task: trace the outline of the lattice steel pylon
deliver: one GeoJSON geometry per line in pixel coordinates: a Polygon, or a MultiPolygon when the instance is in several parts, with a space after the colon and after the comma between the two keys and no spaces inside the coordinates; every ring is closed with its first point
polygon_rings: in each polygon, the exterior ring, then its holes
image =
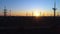
{"type": "Polygon", "coordinates": [[[4,8],[4,16],[7,16],[7,10],[5,5],[4,8]]]}
{"type": "Polygon", "coordinates": [[[54,9],[53,7],[54,13],[54,18],[56,15],[55,16],[56,12],[56,0],[54,0],[54,9]]]}

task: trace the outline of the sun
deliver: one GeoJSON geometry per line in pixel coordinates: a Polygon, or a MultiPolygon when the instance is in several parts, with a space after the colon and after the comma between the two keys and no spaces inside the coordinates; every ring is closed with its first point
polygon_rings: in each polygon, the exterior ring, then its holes
{"type": "Polygon", "coordinates": [[[38,9],[33,10],[34,12],[34,16],[38,17],[39,15],[40,17],[40,10],[38,9]]]}
{"type": "Polygon", "coordinates": [[[40,16],[40,14],[38,13],[36,13],[35,16],[40,16]]]}
{"type": "Polygon", "coordinates": [[[38,16],[36,17],[40,16],[40,13],[39,12],[35,12],[34,15],[34,16],[38,16]]]}

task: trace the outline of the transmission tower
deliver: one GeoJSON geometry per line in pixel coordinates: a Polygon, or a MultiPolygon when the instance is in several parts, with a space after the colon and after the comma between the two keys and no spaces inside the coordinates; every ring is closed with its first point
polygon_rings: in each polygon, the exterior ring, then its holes
{"type": "Polygon", "coordinates": [[[10,10],[10,17],[11,15],[11,8],[10,10]]]}
{"type": "Polygon", "coordinates": [[[28,13],[26,11],[26,16],[28,16],[28,13]]]}
{"type": "Polygon", "coordinates": [[[32,12],[32,17],[33,15],[33,10],[32,12]]]}
{"type": "Polygon", "coordinates": [[[53,7],[54,12],[54,16],[55,18],[56,7],[56,0],[54,0],[54,9],[53,7]]]}
{"type": "Polygon", "coordinates": [[[4,8],[4,16],[7,16],[7,13],[6,15],[7,11],[6,6],[4,8]]]}

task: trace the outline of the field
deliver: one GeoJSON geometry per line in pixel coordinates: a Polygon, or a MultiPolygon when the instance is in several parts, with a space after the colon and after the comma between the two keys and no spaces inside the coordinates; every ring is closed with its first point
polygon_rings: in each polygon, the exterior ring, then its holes
{"type": "Polygon", "coordinates": [[[50,32],[50,34],[59,33],[60,31],[60,17],[56,16],[54,20],[54,17],[50,16],[38,17],[32,16],[34,17],[30,16],[25,17],[27,16],[16,16],[18,17],[14,16],[8,16],[6,17],[0,16],[0,30],[1,32],[0,33],[7,34],[7,33],[10,34],[17,34],[15,33],[19,34],[24,33],[25,34],[29,33],[27,34],[36,34],[40,33],[41,34],[45,33],[49,34],[50,32]]]}

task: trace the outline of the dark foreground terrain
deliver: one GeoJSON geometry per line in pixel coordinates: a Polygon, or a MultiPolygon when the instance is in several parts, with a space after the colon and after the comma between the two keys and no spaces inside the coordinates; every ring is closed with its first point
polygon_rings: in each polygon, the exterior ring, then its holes
{"type": "Polygon", "coordinates": [[[10,16],[6,17],[0,16],[0,34],[59,34],[60,32],[60,17],[55,17],[55,21],[54,18],[50,16],[51,17],[30,17],[32,16],[28,17],[21,16],[19,17],[13,17],[15,16],[9,17],[10,16]]]}

